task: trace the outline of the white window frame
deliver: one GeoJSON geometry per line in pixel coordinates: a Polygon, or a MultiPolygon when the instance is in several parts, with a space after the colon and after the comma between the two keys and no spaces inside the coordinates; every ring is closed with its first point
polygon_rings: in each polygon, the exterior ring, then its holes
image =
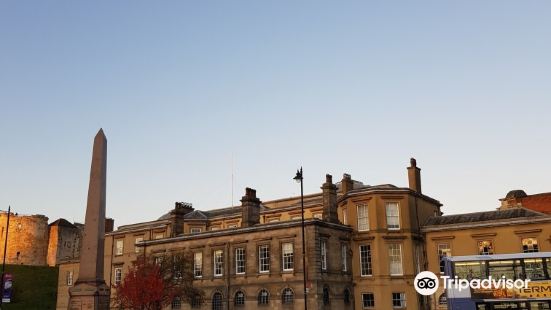
{"type": "Polygon", "coordinates": [[[373,292],[365,292],[361,293],[361,299],[362,309],[374,309],[375,307],[375,296],[373,292]],[[367,298],[363,299],[368,296],[371,296],[372,298],[372,305],[368,306],[364,306],[365,304],[365,300],[367,300],[367,298]]]}
{"type": "Polygon", "coordinates": [[[194,255],[194,263],[193,268],[194,268],[193,272],[194,278],[202,278],[203,272],[202,274],[203,261],[203,257],[202,252],[195,252],[194,255]]]}
{"type": "Polygon", "coordinates": [[[347,244],[343,243],[341,245],[341,259],[342,271],[345,272],[347,271],[347,254],[348,248],[347,244]]]}
{"type": "Polygon", "coordinates": [[[359,251],[360,269],[360,273],[362,277],[372,276],[373,274],[372,258],[371,249],[371,245],[369,244],[361,244],[363,245],[359,245],[359,251]],[[366,256],[366,266],[363,265],[362,259],[364,252],[366,256]],[[366,251],[362,251],[362,247],[366,247],[366,251]]]}
{"type": "Polygon", "coordinates": [[[115,267],[114,270],[114,283],[115,285],[119,285],[122,281],[122,267],[115,267]]]}
{"type": "Polygon", "coordinates": [[[392,292],[392,305],[393,309],[402,309],[406,308],[407,303],[406,296],[405,292],[392,292]],[[399,300],[400,304],[399,306],[395,306],[394,303],[395,300],[399,300]],[[395,299],[395,295],[398,294],[399,298],[400,299],[395,299]]]}
{"type": "Polygon", "coordinates": [[[397,202],[386,202],[385,205],[385,209],[387,225],[387,229],[390,230],[400,230],[401,226],[400,221],[400,204],[397,202]],[[394,223],[394,219],[396,219],[396,223],[394,223]],[[396,215],[395,213],[391,211],[395,211],[396,215]]]}
{"type": "Polygon", "coordinates": [[[72,271],[67,271],[66,276],[66,280],[67,286],[72,286],[73,284],[73,271],[71,270],[72,271]]]}
{"type": "Polygon", "coordinates": [[[320,239],[320,254],[321,266],[321,270],[326,271],[327,269],[327,241],[323,239],[320,239]]]}
{"type": "Polygon", "coordinates": [[[223,276],[224,271],[223,268],[223,250],[215,250],[213,253],[213,273],[215,277],[218,277],[223,276]]]}
{"type": "Polygon", "coordinates": [[[357,219],[358,231],[369,231],[369,216],[368,205],[366,204],[358,204],[357,207],[357,219]]]}
{"type": "Polygon", "coordinates": [[[236,248],[235,249],[235,268],[236,274],[245,274],[246,272],[246,263],[245,256],[246,258],[245,249],[246,248],[240,247],[236,248]],[[242,270],[239,269],[243,268],[242,269],[242,270]]]}
{"type": "Polygon", "coordinates": [[[124,239],[115,239],[115,255],[123,255],[124,251],[124,239]]]}
{"type": "Polygon", "coordinates": [[[282,244],[282,261],[283,271],[293,271],[294,269],[294,247],[293,243],[289,242],[287,242],[282,244]]]}
{"type": "Polygon", "coordinates": [[[389,274],[392,276],[402,276],[403,274],[403,264],[402,249],[402,245],[398,243],[390,243],[388,245],[389,267],[389,274]],[[400,270],[395,270],[393,269],[397,268],[400,270]]]}
{"type": "Polygon", "coordinates": [[[269,273],[270,271],[270,247],[268,244],[258,245],[258,263],[259,263],[258,267],[259,273],[269,273]]]}

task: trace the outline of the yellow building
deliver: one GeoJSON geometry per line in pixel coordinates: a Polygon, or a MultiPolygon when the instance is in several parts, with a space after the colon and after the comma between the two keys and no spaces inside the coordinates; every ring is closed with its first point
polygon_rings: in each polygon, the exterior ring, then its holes
{"type": "MultiPolygon", "coordinates": [[[[483,255],[540,252],[547,252],[551,251],[549,239],[551,235],[551,217],[535,211],[519,207],[502,210],[443,216],[429,218],[422,230],[425,233],[428,269],[437,275],[444,273],[444,265],[441,257],[450,257],[473,255],[483,255]]],[[[441,284],[439,290],[431,297],[431,309],[447,309],[446,298],[441,284]]],[[[539,309],[550,309],[548,308],[535,308],[539,309]]]]}
{"type": "MultiPolygon", "coordinates": [[[[122,280],[127,269],[138,255],[154,256],[178,250],[193,252],[196,277],[195,284],[206,293],[206,302],[192,306],[175,300],[170,309],[248,309],[258,306],[273,309],[303,309],[303,282],[300,196],[261,202],[253,189],[247,189],[240,206],[204,211],[194,209],[190,203],[176,203],[175,208],[155,221],[122,226],[115,231],[106,234],[105,251],[105,278],[108,285],[115,285],[122,280]]],[[[440,202],[421,193],[420,171],[413,158],[408,169],[409,187],[398,187],[390,184],[370,186],[354,180],[346,173],[340,183],[334,184],[329,174],[318,193],[304,196],[308,292],[307,297],[309,309],[424,309],[427,301],[419,298],[413,287],[413,278],[425,265],[421,226],[430,216],[440,216],[440,202]]],[[[67,309],[68,289],[78,273],[78,262],[71,261],[60,265],[57,309],[67,309]]]]}

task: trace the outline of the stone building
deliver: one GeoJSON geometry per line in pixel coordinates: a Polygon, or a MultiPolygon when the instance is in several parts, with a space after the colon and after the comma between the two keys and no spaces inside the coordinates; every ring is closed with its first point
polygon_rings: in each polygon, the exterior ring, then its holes
{"type": "MultiPolygon", "coordinates": [[[[48,218],[43,215],[22,215],[11,213],[10,217],[9,230],[7,234],[6,264],[29,265],[46,265],[47,261],[46,259],[48,250],[48,218]]],[[[6,240],[7,211],[0,211],[0,253],[4,253],[4,244],[6,240]]]]}
{"type": "MultiPolygon", "coordinates": [[[[443,257],[450,257],[472,255],[508,254],[534,252],[551,252],[551,245],[549,241],[551,234],[551,219],[548,215],[521,207],[502,210],[453,215],[432,217],[427,220],[422,230],[426,235],[426,252],[428,264],[428,270],[438,275],[444,273],[443,257]]],[[[447,300],[442,284],[439,289],[432,297],[430,303],[432,309],[447,309],[447,300]]],[[[499,309],[521,309],[514,305],[502,304],[499,309]]],[[[550,309],[539,304],[531,309],[550,309]]]]}
{"type": "MultiPolygon", "coordinates": [[[[205,291],[206,301],[199,305],[191,305],[175,300],[171,309],[248,309],[259,306],[269,309],[303,309],[303,282],[300,196],[261,202],[253,189],[247,188],[239,206],[205,211],[195,210],[191,204],[178,202],[172,210],[153,221],[121,226],[116,230],[106,234],[104,267],[107,285],[115,285],[123,280],[128,267],[140,255],[154,256],[181,250],[193,252],[194,262],[195,284],[205,291]]],[[[412,283],[416,274],[424,265],[422,225],[429,217],[441,215],[440,202],[421,193],[420,171],[413,158],[408,171],[409,187],[399,187],[388,184],[370,186],[354,180],[347,173],[336,185],[328,174],[320,192],[304,196],[308,301],[309,309],[423,309],[427,301],[418,298],[412,283]]],[[[60,263],[57,309],[67,309],[68,292],[78,272],[78,261],[60,263]]]]}
{"type": "Polygon", "coordinates": [[[64,219],[61,218],[49,224],[49,235],[47,261],[48,265],[52,266],[56,266],[63,260],[69,260],[78,258],[80,250],[80,243],[82,236],[83,225],[77,223],[73,224],[64,219]]]}

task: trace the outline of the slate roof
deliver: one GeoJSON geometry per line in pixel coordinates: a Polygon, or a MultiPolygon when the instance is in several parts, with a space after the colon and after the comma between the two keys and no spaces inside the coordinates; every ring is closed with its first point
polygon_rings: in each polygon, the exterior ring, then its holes
{"type": "Polygon", "coordinates": [[[511,219],[534,218],[544,218],[548,216],[538,212],[523,208],[512,208],[505,210],[501,210],[459,214],[455,215],[437,216],[430,217],[426,222],[424,226],[432,226],[456,224],[469,223],[484,222],[502,220],[511,219]]]}
{"type": "Polygon", "coordinates": [[[207,216],[201,211],[199,210],[195,210],[191,212],[186,214],[184,217],[184,219],[192,219],[207,220],[207,216]]]}
{"type": "Polygon", "coordinates": [[[62,218],[59,218],[59,219],[49,224],[49,226],[60,226],[73,228],[77,228],[77,227],[68,221],[62,218]]]}

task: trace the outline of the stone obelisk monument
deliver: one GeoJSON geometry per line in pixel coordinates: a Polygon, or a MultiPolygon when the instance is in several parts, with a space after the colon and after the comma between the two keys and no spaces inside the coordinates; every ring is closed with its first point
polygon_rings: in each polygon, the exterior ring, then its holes
{"type": "Polygon", "coordinates": [[[79,274],[74,286],[70,290],[69,310],[98,310],[109,309],[109,289],[104,280],[104,247],[105,225],[106,201],[106,172],[107,150],[107,140],[101,128],[94,139],[93,152],[91,167],[83,241],[81,245],[80,256],[79,274]]]}

